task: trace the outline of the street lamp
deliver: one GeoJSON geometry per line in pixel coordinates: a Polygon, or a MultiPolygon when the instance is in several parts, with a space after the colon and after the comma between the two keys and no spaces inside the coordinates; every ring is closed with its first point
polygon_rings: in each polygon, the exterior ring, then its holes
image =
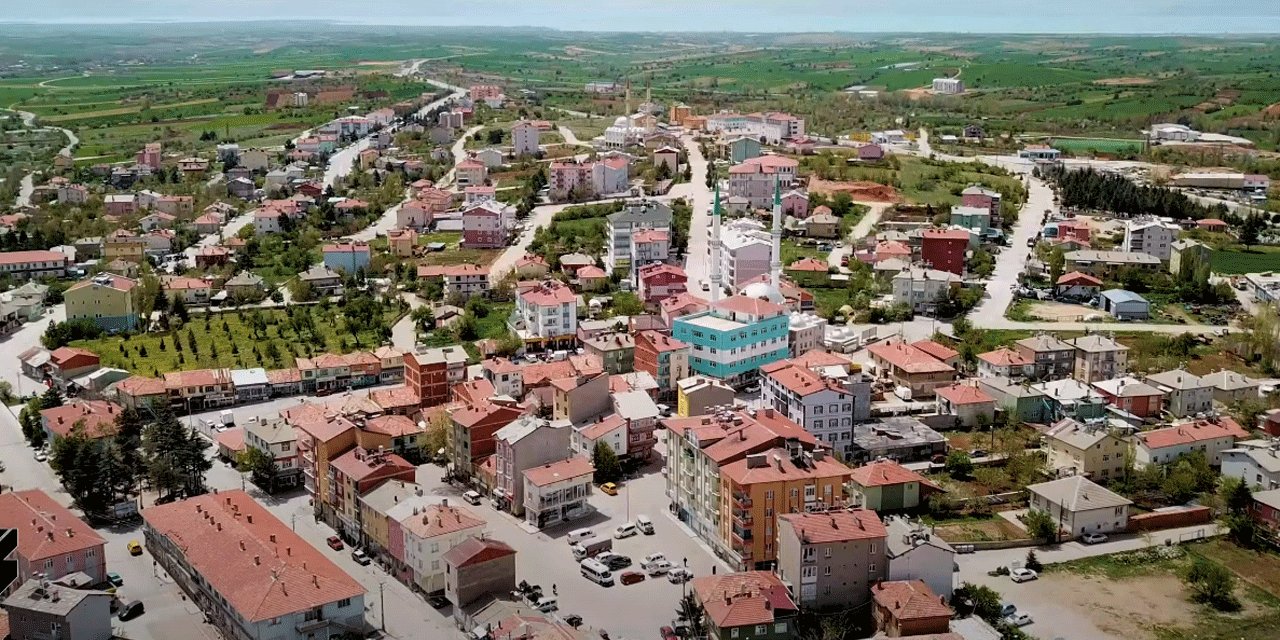
{"type": "Polygon", "coordinates": [[[385,620],[385,606],[384,587],[385,581],[381,580],[379,582],[380,617],[380,630],[384,632],[386,631],[385,620]]]}

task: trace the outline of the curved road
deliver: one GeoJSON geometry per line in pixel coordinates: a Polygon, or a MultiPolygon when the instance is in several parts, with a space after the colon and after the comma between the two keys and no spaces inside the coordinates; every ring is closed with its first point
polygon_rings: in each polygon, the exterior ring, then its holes
{"type": "MultiPolygon", "coordinates": [[[[30,198],[34,191],[34,171],[24,176],[21,181],[19,191],[15,201],[15,206],[21,207],[30,205],[30,198]]],[[[72,130],[56,127],[49,127],[63,133],[68,139],[68,143],[57,153],[71,155],[73,148],[81,141],[72,130]]],[[[36,114],[19,110],[14,110],[20,117],[26,127],[31,128],[35,127],[36,114]]]]}

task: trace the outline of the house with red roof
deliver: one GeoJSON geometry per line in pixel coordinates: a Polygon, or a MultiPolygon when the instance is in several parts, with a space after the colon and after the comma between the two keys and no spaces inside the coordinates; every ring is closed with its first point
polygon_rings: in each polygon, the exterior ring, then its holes
{"type": "Polygon", "coordinates": [[[162,375],[171,404],[176,409],[181,409],[188,412],[197,412],[204,409],[232,405],[235,401],[234,387],[229,369],[203,369],[199,370],[169,372],[162,375]]]}
{"type": "Polygon", "coordinates": [[[988,377],[1023,378],[1035,375],[1036,367],[1036,362],[1022,353],[1005,347],[977,355],[979,372],[981,376],[988,377]]]}
{"type": "Polygon", "coordinates": [[[658,385],[658,398],[669,399],[675,397],[678,381],[685,378],[689,373],[689,345],[658,331],[647,330],[635,333],[634,369],[638,372],[647,372],[658,385]]]}
{"type": "Polygon", "coordinates": [[[1222,452],[1235,446],[1236,441],[1249,438],[1249,433],[1230,417],[1221,416],[1205,419],[1187,421],[1163,428],[1140,432],[1135,436],[1134,449],[1134,463],[1140,466],[1152,464],[1169,464],[1194,451],[1202,452],[1210,465],[1221,465],[1222,452]]]}
{"type": "Polygon", "coordinates": [[[703,608],[708,629],[708,637],[723,640],[739,637],[756,638],[793,638],[798,634],[797,619],[799,609],[782,580],[769,571],[748,571],[737,573],[721,574],[695,578],[690,584],[693,595],[703,608]]]}
{"type": "Polygon", "coordinates": [[[153,412],[168,404],[166,385],[163,380],[135,375],[113,384],[115,399],[122,407],[135,410],[147,410],[153,412]]]}
{"type": "Polygon", "coordinates": [[[487,294],[490,288],[489,269],[476,264],[467,263],[448,265],[420,265],[417,269],[418,279],[427,279],[440,278],[443,283],[443,292],[446,298],[456,294],[467,300],[473,296],[487,294]]]}
{"type": "Polygon", "coordinates": [[[72,379],[93,371],[100,367],[100,357],[95,353],[83,348],[64,346],[50,352],[47,371],[59,388],[65,390],[72,379]]]}
{"type": "Polygon", "coordinates": [[[271,637],[297,639],[364,633],[364,587],[318,549],[243,491],[230,490],[143,509],[145,546],[152,557],[226,637],[243,638],[271,637]]]}
{"type": "Polygon", "coordinates": [[[16,564],[16,581],[6,589],[0,590],[0,597],[7,595],[21,583],[34,578],[38,574],[49,580],[57,580],[71,573],[82,572],[89,576],[94,585],[107,580],[105,540],[72,512],[40,489],[0,492],[0,530],[11,530],[11,541],[15,546],[9,549],[5,558],[16,564]]]}
{"type": "Polygon", "coordinates": [[[852,509],[820,513],[787,513],[779,516],[777,533],[778,557],[775,571],[780,579],[793,585],[792,591],[800,608],[816,610],[849,609],[862,606],[870,600],[871,586],[888,575],[886,527],[876,513],[868,509],[852,509]]]}
{"type": "Polygon", "coordinates": [[[749,208],[767,208],[772,206],[776,184],[787,190],[796,177],[799,162],[793,158],[777,155],[761,155],[730,167],[728,197],[745,199],[749,208]]]}
{"type": "Polygon", "coordinates": [[[550,272],[550,267],[546,260],[541,256],[534,254],[528,254],[518,259],[515,264],[515,270],[518,277],[524,279],[538,279],[546,277],[550,272]]]}
{"type": "Polygon", "coordinates": [[[371,255],[370,247],[367,243],[359,242],[343,242],[324,246],[322,251],[324,267],[348,274],[354,274],[358,271],[367,270],[369,266],[371,255]]]}
{"type": "Polygon", "coordinates": [[[508,233],[514,223],[515,208],[493,199],[487,199],[476,202],[465,208],[462,212],[463,233],[461,245],[466,248],[499,248],[507,245],[508,233]]]}
{"type": "Polygon", "coordinates": [[[576,343],[578,296],[567,286],[557,281],[547,280],[528,290],[521,292],[517,297],[517,313],[513,317],[512,328],[527,345],[558,346],[576,343]]]}
{"type": "Polygon", "coordinates": [[[458,187],[465,189],[466,187],[484,185],[488,177],[488,168],[484,163],[474,158],[466,158],[455,166],[455,181],[458,187]]]}
{"type": "Polygon", "coordinates": [[[929,354],[914,345],[898,340],[891,340],[868,346],[878,377],[892,381],[894,385],[909,388],[913,398],[923,398],[932,397],[936,388],[951,384],[956,376],[956,370],[951,366],[929,354]]]}
{"type": "Polygon", "coordinates": [[[917,473],[892,460],[878,460],[853,469],[850,476],[850,486],[855,503],[860,503],[862,507],[879,512],[905,510],[913,509],[926,502],[930,494],[943,491],[943,489],[917,473]]]}
{"type": "Polygon", "coordinates": [[[331,484],[331,494],[324,499],[334,510],[338,519],[340,530],[349,539],[360,539],[359,498],[389,480],[399,480],[413,483],[416,478],[416,467],[397,454],[382,450],[372,450],[357,446],[331,461],[329,467],[332,473],[331,484]]]}
{"type": "Polygon", "coordinates": [[[688,291],[681,293],[677,293],[659,301],[660,316],[667,327],[672,326],[676,318],[697,313],[708,310],[710,306],[708,301],[688,291]]]}
{"type": "Polygon", "coordinates": [[[595,467],[589,458],[581,456],[572,456],[565,459],[528,468],[523,471],[524,519],[530,525],[541,529],[580,518],[590,513],[591,509],[586,502],[592,492],[592,484],[595,467]]]}
{"type": "MultiPolygon", "coordinates": [[[[495,453],[495,435],[497,431],[518,419],[526,413],[526,409],[514,404],[492,402],[488,396],[453,410],[448,413],[453,435],[446,450],[455,474],[467,479],[476,476],[476,464],[495,453]]],[[[482,382],[487,384],[491,395],[493,387],[487,381],[479,380],[454,387],[455,394],[482,382]]]]}
{"type": "Polygon", "coordinates": [[[993,424],[996,405],[995,399],[979,388],[971,384],[957,383],[935,389],[937,404],[937,414],[954,416],[959,426],[969,427],[993,424]]]}
{"type": "Polygon", "coordinates": [[[873,253],[875,263],[890,259],[900,259],[909,263],[911,260],[913,253],[912,249],[904,243],[892,240],[877,242],[873,253]]]}
{"type": "Polygon", "coordinates": [[[1210,232],[1223,233],[1227,232],[1229,225],[1221,219],[1211,218],[1196,221],[1196,227],[1199,229],[1210,232]]]}
{"type": "Polygon", "coordinates": [[[945,598],[935,594],[923,580],[881,582],[873,586],[871,594],[874,604],[872,612],[878,630],[890,637],[906,637],[948,633],[953,610],[945,604],[945,598]]]}
{"type": "Polygon", "coordinates": [[[96,439],[114,436],[117,430],[116,421],[123,409],[114,403],[100,400],[76,400],[61,406],[40,411],[41,422],[47,441],[51,443],[58,437],[69,437],[75,428],[82,428],[84,435],[91,439],[96,439]]]}
{"type": "Polygon", "coordinates": [[[655,305],[668,298],[687,292],[687,276],[683,268],[677,265],[662,263],[641,265],[638,269],[637,278],[639,295],[644,302],[651,305],[655,305]]]}
{"type": "Polygon", "coordinates": [[[1055,292],[1057,296],[1064,297],[1091,298],[1097,295],[1100,291],[1103,283],[1100,279],[1088,274],[1077,271],[1072,271],[1059,277],[1055,284],[1055,292]]]}

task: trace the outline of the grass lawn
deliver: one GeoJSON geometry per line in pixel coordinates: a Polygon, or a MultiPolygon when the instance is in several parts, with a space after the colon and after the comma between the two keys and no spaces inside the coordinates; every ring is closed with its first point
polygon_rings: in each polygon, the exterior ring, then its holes
{"type": "Polygon", "coordinates": [[[418,244],[423,245],[440,242],[449,245],[455,245],[461,242],[462,232],[442,231],[436,231],[419,235],[418,240],[418,244]]]}
{"type": "Polygon", "coordinates": [[[813,294],[815,305],[819,315],[825,318],[833,317],[839,308],[849,303],[853,296],[848,288],[829,288],[809,287],[808,291],[813,294]]]}
{"type": "Polygon", "coordinates": [[[580,142],[589,143],[592,138],[603,135],[605,128],[612,124],[614,118],[600,117],[590,118],[568,117],[561,117],[553,120],[554,125],[563,126],[571,130],[580,142]]]}
{"type": "Polygon", "coordinates": [[[1224,274],[1236,274],[1280,271],[1280,246],[1255,246],[1248,250],[1242,248],[1214,251],[1211,255],[1212,270],[1217,273],[1224,274]]]}
{"type": "Polygon", "coordinates": [[[1053,138],[1052,146],[1070,153],[1085,153],[1094,152],[1116,154],[1139,153],[1142,148],[1142,142],[1138,140],[1131,140],[1100,138],[1093,139],[1087,138],[1053,138]]]}
{"type": "MultiPolygon", "coordinates": [[[[195,316],[179,331],[146,334],[129,337],[115,336],[76,342],[73,346],[82,347],[99,354],[103,365],[125,369],[142,375],[153,376],[172,371],[222,367],[236,368],[263,367],[269,369],[293,367],[295,357],[306,357],[327,352],[347,352],[378,347],[379,341],[372,328],[364,328],[357,332],[358,342],[354,341],[336,307],[327,315],[321,314],[318,306],[304,306],[313,314],[317,335],[304,334],[301,338],[286,326],[286,311],[277,309],[262,312],[267,324],[266,339],[257,339],[246,323],[248,311],[242,320],[239,311],[210,314],[209,330],[205,329],[204,315],[195,316]],[[194,338],[198,352],[194,353],[187,343],[188,330],[194,338]],[[176,350],[176,340],[181,337],[182,349],[176,350]]],[[[390,327],[399,319],[396,313],[388,313],[384,319],[390,327]]]]}
{"type": "Polygon", "coordinates": [[[809,257],[815,258],[825,262],[827,258],[827,252],[820,251],[816,247],[808,245],[801,245],[790,239],[783,239],[781,243],[782,265],[790,265],[801,259],[809,257]]]}
{"type": "Polygon", "coordinates": [[[422,258],[421,263],[427,265],[452,265],[470,263],[486,266],[492,263],[503,251],[498,249],[477,249],[454,247],[445,251],[429,253],[422,258]]]}

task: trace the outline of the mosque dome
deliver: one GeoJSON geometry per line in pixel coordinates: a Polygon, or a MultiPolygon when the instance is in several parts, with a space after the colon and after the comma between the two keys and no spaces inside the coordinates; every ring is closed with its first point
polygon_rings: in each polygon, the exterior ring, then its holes
{"type": "Polygon", "coordinates": [[[785,304],[785,299],[777,288],[776,288],[769,282],[761,281],[748,284],[742,291],[742,295],[752,298],[764,300],[778,304],[785,304]]]}

